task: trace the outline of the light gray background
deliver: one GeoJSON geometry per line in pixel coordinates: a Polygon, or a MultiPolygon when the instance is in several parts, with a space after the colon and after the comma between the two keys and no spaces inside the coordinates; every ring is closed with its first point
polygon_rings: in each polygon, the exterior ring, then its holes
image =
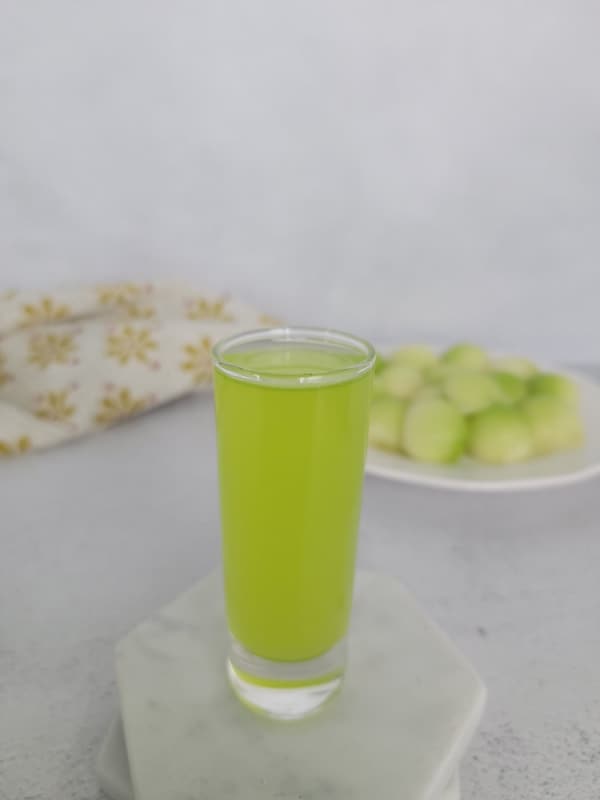
{"type": "Polygon", "coordinates": [[[595,0],[305,0],[291,3],[278,0],[106,0],[0,1],[0,275],[2,284],[109,278],[179,276],[235,292],[293,320],[337,325],[372,336],[477,337],[492,344],[578,360],[598,358],[596,317],[600,287],[600,92],[599,3],[595,0]]]}

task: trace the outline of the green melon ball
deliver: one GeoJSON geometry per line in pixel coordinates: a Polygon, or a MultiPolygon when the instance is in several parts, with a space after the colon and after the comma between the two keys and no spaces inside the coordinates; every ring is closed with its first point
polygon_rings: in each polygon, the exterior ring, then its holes
{"type": "Polygon", "coordinates": [[[496,405],[481,411],[472,418],[469,425],[468,448],[469,453],[476,459],[484,463],[501,465],[523,461],[531,457],[534,452],[532,433],[525,416],[520,409],[501,405],[496,405]]]}
{"type": "Polygon", "coordinates": [[[434,385],[442,385],[446,378],[458,372],[464,372],[464,368],[459,367],[452,365],[438,362],[425,370],[424,375],[426,381],[434,385]]]}
{"type": "Polygon", "coordinates": [[[394,451],[401,449],[402,437],[402,429],[406,406],[404,402],[393,397],[383,395],[373,398],[370,411],[369,432],[369,444],[377,448],[394,451]]]}
{"type": "Polygon", "coordinates": [[[505,404],[513,404],[518,402],[524,397],[527,392],[527,385],[524,379],[510,372],[494,372],[493,377],[496,384],[498,397],[498,402],[505,404]]]}
{"type": "Polygon", "coordinates": [[[419,388],[413,396],[412,401],[415,402],[422,400],[434,399],[444,399],[444,397],[441,384],[435,383],[425,383],[419,388]]]}
{"type": "Polygon", "coordinates": [[[445,364],[472,370],[484,370],[488,365],[488,357],[485,351],[481,348],[475,345],[468,343],[460,343],[450,348],[443,353],[440,360],[445,364]]]}
{"type": "Polygon", "coordinates": [[[438,463],[449,463],[457,460],[463,453],[466,437],[466,422],[458,410],[449,402],[442,398],[432,398],[412,403],[408,408],[405,415],[402,439],[404,451],[414,459],[425,462],[438,463]]]}
{"type": "Polygon", "coordinates": [[[462,414],[469,414],[477,412],[493,404],[498,396],[498,388],[493,376],[487,373],[474,371],[455,371],[446,377],[442,384],[444,394],[458,409],[462,414]]]}
{"type": "Polygon", "coordinates": [[[425,369],[437,363],[438,359],[435,353],[428,345],[407,345],[391,354],[390,361],[394,363],[400,363],[412,366],[418,369],[425,369]]]}
{"type": "Polygon", "coordinates": [[[388,394],[386,390],[383,385],[381,374],[376,374],[373,376],[372,387],[372,397],[375,398],[381,396],[385,396],[388,394]]]}
{"type": "Polygon", "coordinates": [[[572,405],[566,403],[559,398],[549,395],[540,394],[528,397],[523,404],[523,411],[529,423],[532,433],[535,453],[541,455],[579,446],[583,443],[583,429],[582,422],[577,412],[572,405]]]}
{"type": "Polygon", "coordinates": [[[413,366],[402,364],[388,364],[379,375],[376,376],[376,385],[378,389],[399,399],[405,399],[410,397],[420,388],[423,383],[423,377],[421,371],[413,366]]]}
{"type": "Polygon", "coordinates": [[[380,353],[376,353],[374,365],[373,370],[374,374],[378,374],[383,371],[387,363],[387,361],[380,353]]]}
{"type": "Polygon", "coordinates": [[[381,381],[379,375],[373,375],[373,386],[371,394],[371,398],[374,402],[378,397],[387,397],[387,393],[383,386],[381,381]]]}
{"type": "Polygon", "coordinates": [[[562,375],[550,373],[541,373],[532,377],[529,381],[528,386],[529,390],[532,395],[548,395],[556,398],[574,407],[578,406],[579,396],[578,388],[574,382],[567,377],[562,375]]]}
{"type": "Polygon", "coordinates": [[[527,359],[519,357],[508,356],[495,359],[493,363],[493,368],[499,372],[504,373],[508,373],[521,378],[527,378],[533,375],[537,372],[537,368],[533,362],[527,359]]]}

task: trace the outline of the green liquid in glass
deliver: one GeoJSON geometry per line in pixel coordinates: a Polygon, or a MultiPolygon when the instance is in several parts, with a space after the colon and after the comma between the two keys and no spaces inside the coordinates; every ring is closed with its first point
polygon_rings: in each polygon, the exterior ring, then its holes
{"type": "Polygon", "coordinates": [[[250,382],[215,369],[215,396],[217,420],[226,605],[230,632],[248,651],[265,659],[290,662],[311,659],[328,651],[345,636],[350,613],[370,397],[371,373],[354,374],[351,368],[364,360],[364,354],[305,347],[299,349],[280,343],[269,347],[226,355],[229,363],[261,375],[262,382],[250,382]],[[310,385],[310,376],[320,376],[318,385],[310,385]],[[306,384],[296,379],[309,377],[306,384]],[[348,368],[347,373],[331,372],[348,368]]]}

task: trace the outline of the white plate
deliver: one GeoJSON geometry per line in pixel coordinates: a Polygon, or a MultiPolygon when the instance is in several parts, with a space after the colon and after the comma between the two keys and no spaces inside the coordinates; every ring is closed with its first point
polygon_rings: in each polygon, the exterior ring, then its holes
{"type": "Polygon", "coordinates": [[[368,474],[417,485],[456,490],[487,491],[527,490],[561,486],[581,481],[600,474],[600,385],[582,374],[545,365],[544,370],[565,374],[579,385],[581,410],[585,433],[585,443],[579,448],[517,464],[500,466],[484,465],[466,457],[456,464],[446,465],[427,464],[414,461],[397,454],[369,448],[365,468],[368,474]]]}

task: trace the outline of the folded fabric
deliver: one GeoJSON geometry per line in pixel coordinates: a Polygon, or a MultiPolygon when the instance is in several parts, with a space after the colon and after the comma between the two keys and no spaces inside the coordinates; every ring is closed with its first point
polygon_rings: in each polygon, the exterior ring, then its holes
{"type": "Polygon", "coordinates": [[[0,456],[18,455],[34,448],[45,447],[113,424],[196,389],[207,389],[211,382],[211,348],[214,342],[237,331],[268,326],[277,321],[232,298],[197,293],[183,286],[121,283],[79,288],[66,288],[51,292],[9,291],[0,294],[0,456]]]}

